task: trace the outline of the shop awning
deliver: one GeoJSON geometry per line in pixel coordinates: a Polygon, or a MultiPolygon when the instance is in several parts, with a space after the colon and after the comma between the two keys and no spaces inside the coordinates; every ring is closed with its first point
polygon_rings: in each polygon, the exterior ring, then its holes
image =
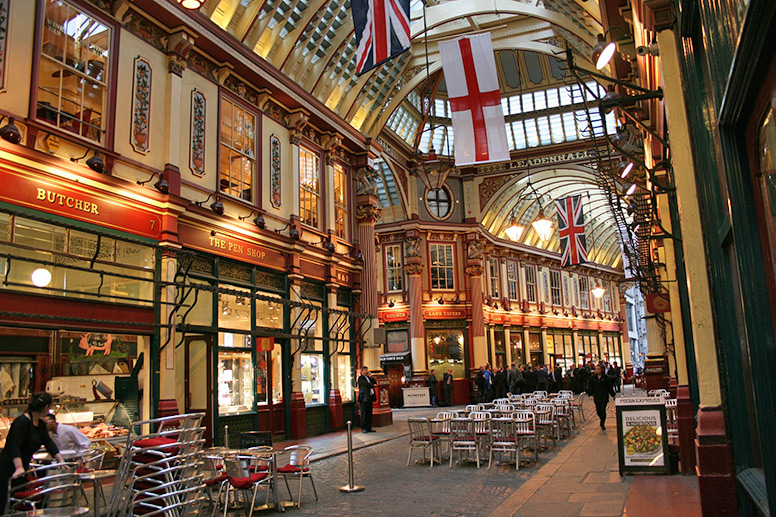
{"type": "Polygon", "coordinates": [[[379,357],[381,362],[402,362],[409,357],[410,353],[408,350],[407,352],[395,353],[383,354],[379,357]]]}

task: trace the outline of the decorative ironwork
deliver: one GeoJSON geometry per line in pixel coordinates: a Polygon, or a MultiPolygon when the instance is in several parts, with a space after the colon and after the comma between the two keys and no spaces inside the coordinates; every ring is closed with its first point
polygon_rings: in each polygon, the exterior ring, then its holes
{"type": "Polygon", "coordinates": [[[300,286],[300,290],[303,295],[315,300],[321,300],[325,299],[324,288],[323,286],[309,282],[305,282],[303,281],[300,286]]]}
{"type": "Polygon", "coordinates": [[[219,271],[219,276],[243,281],[250,282],[252,271],[250,267],[246,267],[230,262],[219,262],[218,273],[219,271]]]}
{"type": "Polygon", "coordinates": [[[453,319],[449,320],[425,320],[424,324],[426,328],[449,329],[456,329],[465,328],[467,324],[466,320],[462,319],[453,319]]]}
{"type": "Polygon", "coordinates": [[[257,271],[255,274],[255,286],[265,288],[272,290],[283,290],[285,287],[285,281],[283,277],[275,274],[257,271]]]}

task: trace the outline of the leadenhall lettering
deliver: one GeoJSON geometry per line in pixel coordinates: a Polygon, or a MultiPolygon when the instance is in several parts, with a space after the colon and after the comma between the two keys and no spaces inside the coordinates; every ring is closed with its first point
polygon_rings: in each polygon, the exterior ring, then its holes
{"type": "Polygon", "coordinates": [[[51,191],[41,188],[37,188],[37,200],[44,201],[62,206],[64,206],[92,214],[99,215],[98,206],[96,203],[85,201],[51,191]]]}

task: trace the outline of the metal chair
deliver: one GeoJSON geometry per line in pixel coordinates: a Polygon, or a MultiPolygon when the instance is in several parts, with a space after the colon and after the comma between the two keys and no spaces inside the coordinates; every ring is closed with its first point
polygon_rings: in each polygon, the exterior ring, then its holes
{"type": "Polygon", "coordinates": [[[34,467],[24,472],[23,477],[28,481],[12,486],[9,478],[9,487],[8,496],[3,514],[19,511],[36,510],[40,508],[60,508],[76,506],[77,500],[81,490],[81,485],[77,470],[77,463],[67,462],[34,467]]]}
{"type": "Polygon", "coordinates": [[[521,449],[527,444],[533,448],[534,452],[534,459],[538,464],[538,454],[539,444],[537,432],[535,414],[530,410],[519,410],[513,413],[512,418],[514,422],[515,430],[515,435],[521,449]]]}
{"type": "Polygon", "coordinates": [[[650,397],[660,397],[669,398],[670,394],[667,390],[663,389],[656,389],[654,390],[649,390],[647,396],[650,397]]]}
{"type": "MultiPolygon", "coordinates": [[[[252,463],[257,460],[255,456],[246,456],[235,455],[224,457],[224,465],[227,477],[227,486],[226,499],[227,503],[229,499],[229,492],[240,491],[252,491],[250,509],[248,513],[249,517],[253,514],[257,494],[260,487],[265,486],[268,488],[266,502],[269,503],[270,488],[270,483],[274,482],[274,474],[273,469],[265,471],[259,471],[251,468],[252,463]]],[[[227,515],[228,503],[224,506],[224,517],[227,515]]]]}
{"type": "Polygon", "coordinates": [[[318,501],[317,491],[314,482],[310,468],[310,457],[313,452],[313,447],[306,445],[294,445],[285,448],[283,452],[278,454],[276,460],[279,465],[283,462],[283,466],[278,466],[276,472],[278,477],[282,477],[286,484],[290,497],[292,497],[288,481],[289,478],[299,478],[299,484],[298,497],[296,503],[297,508],[301,507],[302,482],[304,478],[308,478],[313,489],[316,501],[318,501]]]}
{"type": "Polygon", "coordinates": [[[670,443],[676,443],[678,440],[678,431],[677,408],[677,399],[666,398],[665,400],[666,414],[666,427],[668,439],[670,443]]]}
{"type": "Polygon", "coordinates": [[[412,451],[417,448],[423,449],[423,460],[425,463],[426,453],[426,449],[431,449],[430,460],[430,468],[433,467],[435,454],[439,463],[441,463],[439,456],[439,448],[440,438],[432,433],[430,421],[426,418],[410,418],[408,423],[410,434],[409,450],[407,464],[408,467],[411,461],[412,451]]]}
{"type": "Polygon", "coordinates": [[[451,441],[450,420],[459,416],[457,411],[444,411],[438,413],[435,418],[431,422],[431,431],[433,436],[437,436],[442,444],[449,449],[450,439],[451,441]]]}
{"type": "Polygon", "coordinates": [[[452,468],[454,452],[458,450],[460,463],[461,458],[460,452],[465,451],[468,453],[474,452],[476,457],[477,466],[479,469],[480,463],[480,440],[477,439],[474,429],[474,421],[470,419],[455,418],[451,420],[450,425],[452,435],[450,446],[450,453],[449,468],[452,468]]]}
{"type": "Polygon", "coordinates": [[[494,451],[499,453],[499,461],[502,457],[502,454],[506,452],[515,455],[515,467],[518,471],[520,462],[519,451],[519,443],[515,431],[515,425],[512,418],[495,418],[491,420],[492,438],[490,443],[489,458],[489,469],[491,468],[494,451]]]}
{"type": "Polygon", "coordinates": [[[557,398],[552,402],[555,406],[555,413],[558,426],[558,438],[565,428],[567,432],[567,436],[571,436],[574,427],[573,414],[569,401],[563,398],[557,398]]]}
{"type": "Polygon", "coordinates": [[[552,436],[553,446],[554,448],[556,444],[556,433],[558,426],[555,416],[555,408],[554,404],[542,403],[537,403],[533,409],[536,419],[536,425],[540,439],[543,436],[545,448],[547,445],[547,436],[552,436]]]}
{"type": "Polygon", "coordinates": [[[587,421],[584,412],[584,406],[586,401],[588,397],[587,393],[582,392],[578,397],[573,399],[571,403],[572,413],[574,412],[578,413],[582,422],[587,421]]]}

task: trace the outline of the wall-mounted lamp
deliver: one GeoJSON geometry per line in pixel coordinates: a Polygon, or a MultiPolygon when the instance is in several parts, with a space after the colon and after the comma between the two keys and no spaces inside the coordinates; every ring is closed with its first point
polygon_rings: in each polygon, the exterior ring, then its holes
{"type": "Polygon", "coordinates": [[[289,229],[289,237],[294,240],[299,240],[301,236],[300,232],[296,225],[292,222],[289,222],[287,225],[280,229],[274,229],[275,233],[281,233],[287,229],[289,229]]]}
{"type": "Polygon", "coordinates": [[[625,196],[630,196],[636,191],[637,185],[634,183],[633,185],[632,183],[626,192],[625,196]]]}
{"type": "Polygon", "coordinates": [[[87,149],[84,155],[77,157],[70,157],[70,162],[77,162],[87,156],[89,152],[93,152],[93,156],[88,160],[87,159],[86,164],[89,168],[98,173],[103,173],[105,167],[104,162],[101,156],[95,150],[91,149],[87,149]]]}
{"type": "Polygon", "coordinates": [[[252,210],[248,215],[237,218],[243,221],[249,218],[252,214],[257,214],[255,218],[254,217],[253,222],[259,229],[263,229],[266,227],[266,223],[262,213],[256,210],[252,210]]]}
{"type": "Polygon", "coordinates": [[[170,187],[167,181],[164,177],[163,173],[159,172],[153,172],[150,178],[142,182],[138,180],[136,183],[139,185],[144,185],[151,181],[154,177],[159,176],[159,180],[153,185],[155,189],[164,194],[169,194],[170,187]]]}
{"type": "Polygon", "coordinates": [[[332,241],[330,235],[326,236],[326,235],[321,237],[321,240],[310,244],[316,246],[321,243],[321,247],[325,250],[332,253],[336,250],[336,245],[332,241]]]}
{"type": "Polygon", "coordinates": [[[210,209],[215,213],[220,216],[224,214],[225,209],[223,204],[217,195],[214,193],[207,196],[209,197],[202,201],[193,202],[196,206],[201,206],[215,196],[215,201],[210,205],[210,209]]]}
{"type": "MultiPolygon", "coordinates": [[[[19,144],[21,140],[21,134],[15,123],[14,117],[8,117],[8,124],[4,125],[0,130],[0,137],[9,142],[15,144],[19,144]]],[[[0,121],[7,117],[1,117],[0,121]]]]}
{"type": "Polygon", "coordinates": [[[618,166],[618,172],[622,179],[626,178],[632,170],[634,166],[634,161],[625,162],[627,161],[621,161],[618,166]]]}
{"type": "Polygon", "coordinates": [[[618,30],[628,39],[632,39],[632,36],[624,30],[618,26],[613,26],[609,28],[602,34],[597,34],[597,43],[593,48],[591,57],[593,63],[599,71],[608,64],[617,50],[617,44],[615,41],[607,42],[606,35],[613,30],[618,30]]]}

